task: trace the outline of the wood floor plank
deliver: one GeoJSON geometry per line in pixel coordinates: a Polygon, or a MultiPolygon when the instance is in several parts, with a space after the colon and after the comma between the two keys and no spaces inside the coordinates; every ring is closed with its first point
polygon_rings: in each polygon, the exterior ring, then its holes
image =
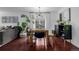
{"type": "Polygon", "coordinates": [[[42,45],[38,46],[34,44],[33,46],[29,46],[29,44],[27,40],[27,38],[19,38],[12,41],[8,43],[1,47],[0,46],[0,51],[75,51],[79,51],[79,48],[75,47],[75,46],[68,42],[66,42],[65,48],[64,45],[63,40],[59,38],[55,37],[49,42],[47,49],[48,50],[45,50],[44,46],[42,45]],[[51,41],[54,40],[54,43],[53,47],[49,44],[53,42],[51,41]]]}

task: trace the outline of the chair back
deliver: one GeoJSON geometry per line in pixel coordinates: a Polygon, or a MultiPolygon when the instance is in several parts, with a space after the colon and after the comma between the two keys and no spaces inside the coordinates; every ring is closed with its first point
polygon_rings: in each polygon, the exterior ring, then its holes
{"type": "Polygon", "coordinates": [[[35,32],[35,35],[34,36],[38,38],[42,38],[46,35],[45,34],[44,32],[35,32]]]}

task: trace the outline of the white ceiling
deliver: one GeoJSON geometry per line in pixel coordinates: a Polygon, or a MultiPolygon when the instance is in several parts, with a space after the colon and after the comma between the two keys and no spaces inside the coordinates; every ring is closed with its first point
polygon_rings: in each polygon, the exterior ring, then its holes
{"type": "MultiPolygon", "coordinates": [[[[39,12],[39,8],[37,7],[0,7],[0,11],[22,11],[25,12],[23,11],[32,12],[39,12]]],[[[62,8],[60,7],[40,7],[40,12],[56,12],[60,10],[62,8]]]]}
{"type": "MultiPolygon", "coordinates": [[[[46,12],[57,11],[61,8],[57,7],[40,7],[40,12],[46,12]]],[[[24,8],[24,9],[30,12],[39,12],[39,7],[34,7],[36,8],[32,7],[28,7],[24,8]]]]}

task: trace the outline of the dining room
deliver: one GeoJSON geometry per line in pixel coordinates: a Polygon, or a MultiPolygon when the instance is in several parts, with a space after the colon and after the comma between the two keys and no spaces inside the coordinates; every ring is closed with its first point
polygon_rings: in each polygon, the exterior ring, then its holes
{"type": "MultiPolygon", "coordinates": [[[[78,25],[74,25],[76,26],[73,25],[77,23],[76,22],[74,19],[75,10],[76,10],[78,11],[75,13],[79,14],[77,12],[79,12],[78,10],[79,8],[63,7],[0,7],[0,12],[1,18],[0,16],[1,21],[0,22],[1,26],[0,24],[0,36],[1,34],[0,39],[1,37],[0,42],[0,50],[3,51],[9,50],[9,51],[13,50],[12,51],[16,50],[15,51],[19,50],[17,51],[43,51],[41,50],[46,51],[70,51],[79,50],[78,45],[79,47],[78,43],[78,39],[75,37],[79,37],[72,34],[74,33],[72,32],[76,32],[78,35],[78,31],[77,33],[76,31],[78,27],[78,25]],[[12,50],[12,46],[14,47],[12,50]],[[8,35],[7,33],[8,31],[8,35]],[[75,27],[77,28],[74,28],[75,27]],[[72,30],[73,29],[75,30],[72,30]]],[[[77,17],[76,15],[75,17],[77,17]]]]}

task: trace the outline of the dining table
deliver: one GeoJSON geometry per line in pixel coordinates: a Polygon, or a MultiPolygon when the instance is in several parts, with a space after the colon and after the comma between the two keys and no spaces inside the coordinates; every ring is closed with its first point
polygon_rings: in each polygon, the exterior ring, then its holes
{"type": "Polygon", "coordinates": [[[30,39],[29,40],[30,46],[33,46],[33,39],[34,33],[39,32],[44,32],[45,34],[45,35],[44,39],[45,37],[44,41],[45,49],[47,49],[48,41],[48,30],[44,29],[33,29],[32,31],[31,29],[30,35],[30,39]]]}

